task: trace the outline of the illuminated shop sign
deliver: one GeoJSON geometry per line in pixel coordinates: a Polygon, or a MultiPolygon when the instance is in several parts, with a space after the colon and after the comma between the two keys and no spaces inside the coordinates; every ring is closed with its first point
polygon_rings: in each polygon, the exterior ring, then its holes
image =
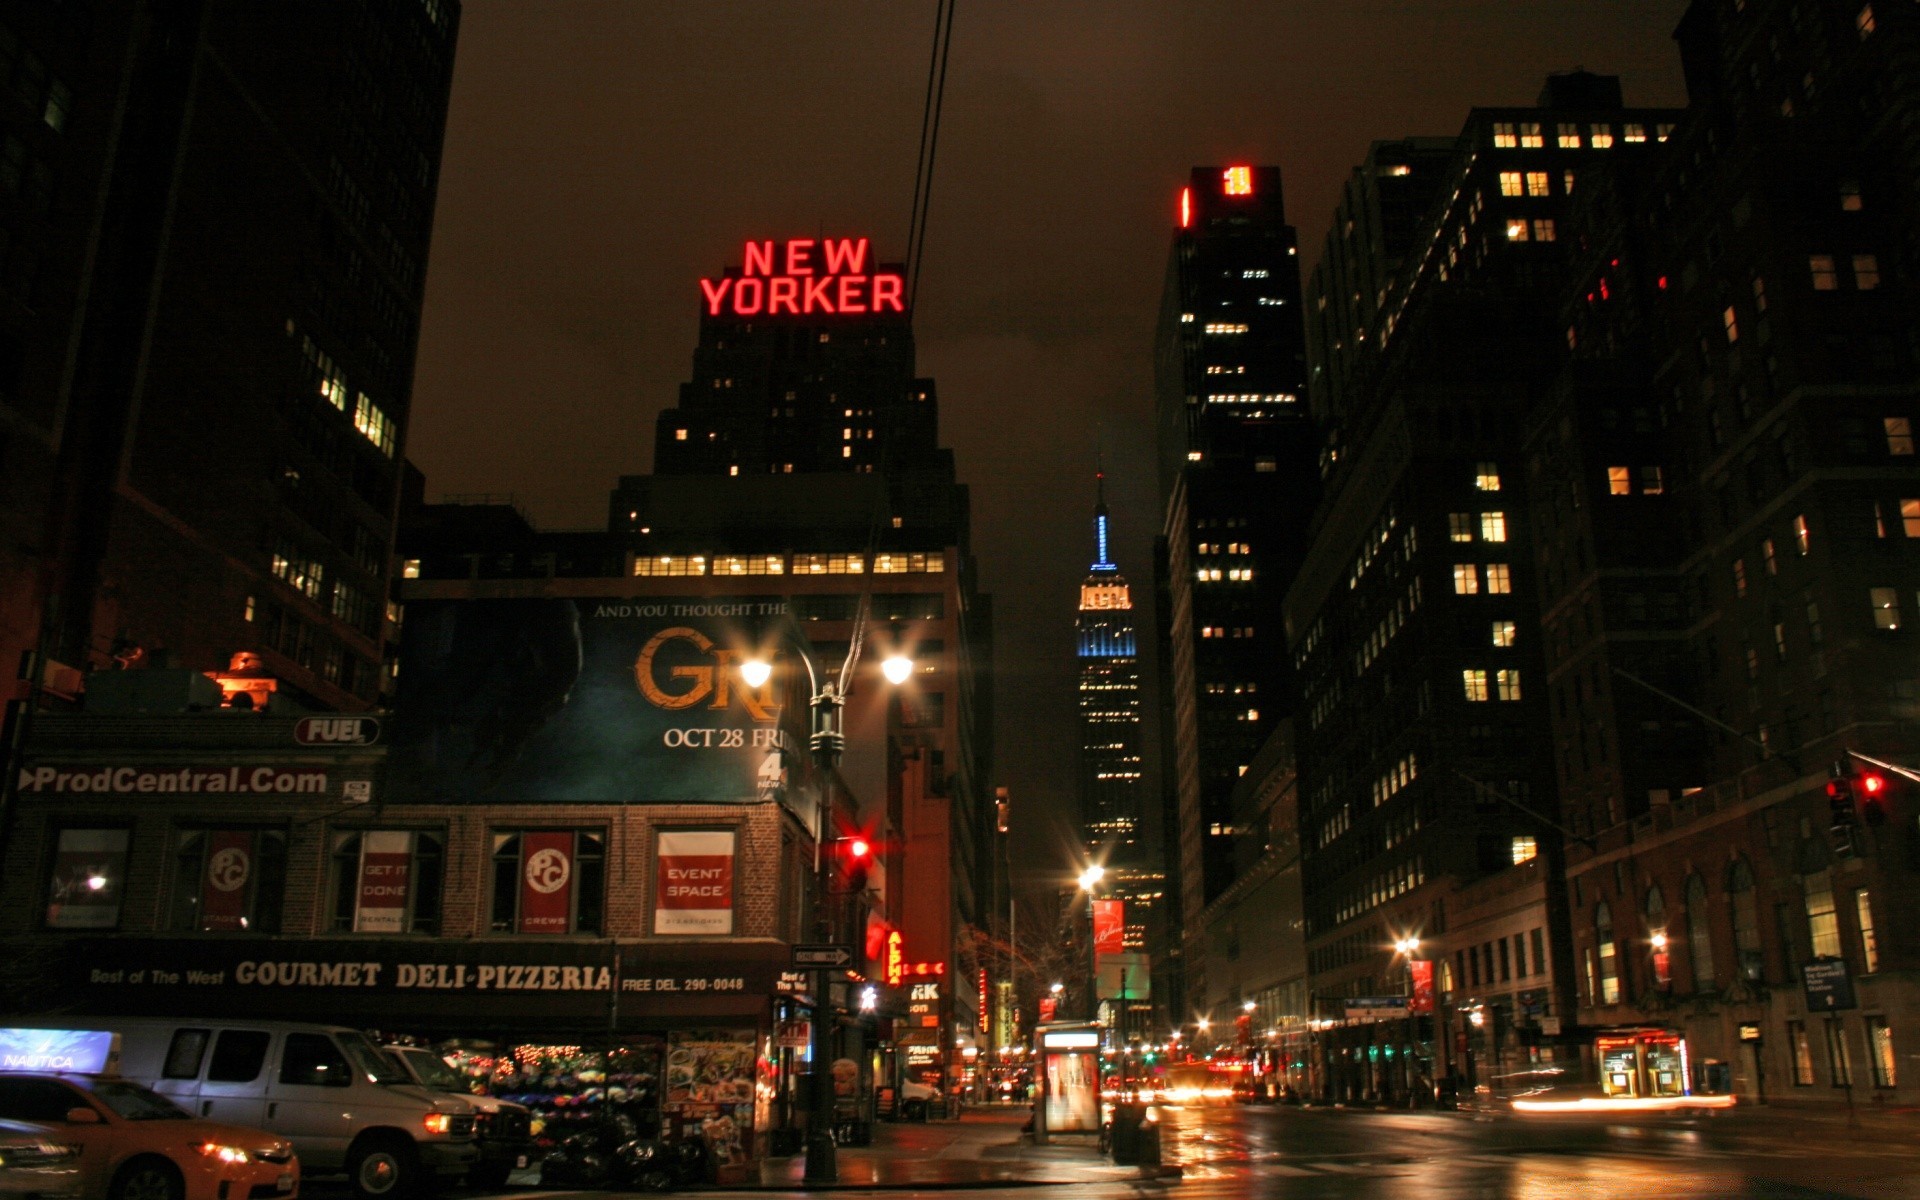
{"type": "Polygon", "coordinates": [[[869,238],[800,238],[778,243],[770,240],[746,242],[741,274],[699,280],[706,313],[710,316],[765,316],[832,314],[862,315],[904,312],[904,278],[897,270],[883,270],[872,264],[869,238]]]}
{"type": "Polygon", "coordinates": [[[112,1032],[0,1028],[0,1071],[59,1072],[90,1074],[111,1072],[117,1064],[119,1035],[112,1032]]]}

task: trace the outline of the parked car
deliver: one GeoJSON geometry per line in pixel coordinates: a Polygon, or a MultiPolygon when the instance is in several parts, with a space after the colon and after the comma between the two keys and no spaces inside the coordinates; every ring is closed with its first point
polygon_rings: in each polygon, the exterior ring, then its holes
{"type": "Polygon", "coordinates": [[[902,1081],[899,1091],[898,1110],[901,1119],[911,1121],[925,1121],[928,1117],[932,1106],[938,1095],[933,1087],[910,1078],[902,1081]]]}
{"type": "Polygon", "coordinates": [[[47,1200],[78,1200],[81,1185],[77,1146],[60,1138],[57,1127],[0,1118],[0,1197],[38,1197],[47,1200]]]}
{"type": "MultiPolygon", "coordinates": [[[[343,1027],[263,1020],[107,1017],[58,1019],[61,1029],[108,1031],[119,1035],[119,1074],[165,1095],[192,1116],[269,1131],[290,1140],[309,1176],[345,1173],[360,1200],[395,1200],[420,1190],[434,1177],[459,1182],[477,1165],[474,1106],[466,1099],[432,1093],[418,1086],[361,1032],[343,1027]]],[[[263,1200],[231,1195],[222,1200],[263,1200]]]]}
{"type": "Polygon", "coordinates": [[[475,1138],[479,1158],[467,1177],[474,1187],[493,1190],[503,1187],[514,1170],[529,1168],[534,1150],[531,1128],[532,1114],[528,1107],[494,1097],[472,1093],[463,1078],[438,1055],[422,1047],[387,1045],[382,1048],[415,1084],[437,1095],[459,1097],[475,1107],[475,1138]]]}
{"type": "Polygon", "coordinates": [[[0,1073],[0,1118],[44,1126],[62,1144],[76,1148],[80,1195],[87,1200],[296,1200],[301,1170],[290,1141],[265,1131],[193,1118],[165,1097],[137,1083],[117,1077],[0,1073]]]}

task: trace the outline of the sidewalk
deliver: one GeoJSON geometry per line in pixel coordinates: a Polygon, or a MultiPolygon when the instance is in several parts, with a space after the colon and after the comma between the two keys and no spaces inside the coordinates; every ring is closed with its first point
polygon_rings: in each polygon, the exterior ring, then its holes
{"type": "MultiPolygon", "coordinates": [[[[836,1190],[909,1188],[920,1190],[1089,1184],[1177,1178],[1177,1169],[1120,1167],[1098,1154],[1090,1138],[1083,1137],[1038,1147],[1020,1130],[1028,1115],[1026,1107],[969,1110],[959,1120],[875,1125],[873,1145],[837,1148],[838,1183],[825,1186],[836,1190]]],[[[763,1161],[758,1181],[726,1186],[724,1190],[803,1190],[804,1155],[763,1161]]]]}

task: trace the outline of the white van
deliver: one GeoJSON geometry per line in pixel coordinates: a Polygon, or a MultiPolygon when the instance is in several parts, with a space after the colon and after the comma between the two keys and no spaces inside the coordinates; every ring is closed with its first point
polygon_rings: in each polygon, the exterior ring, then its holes
{"type": "Polygon", "coordinates": [[[60,1017],[45,1023],[63,1028],[106,1030],[121,1035],[119,1074],[167,1096],[193,1116],[271,1131],[291,1140],[307,1177],[344,1172],[361,1200],[389,1200],[420,1191],[428,1178],[460,1179],[477,1164],[474,1106],[457,1097],[432,1094],[414,1084],[359,1031],[344,1027],[282,1022],[221,1019],[60,1017]]]}

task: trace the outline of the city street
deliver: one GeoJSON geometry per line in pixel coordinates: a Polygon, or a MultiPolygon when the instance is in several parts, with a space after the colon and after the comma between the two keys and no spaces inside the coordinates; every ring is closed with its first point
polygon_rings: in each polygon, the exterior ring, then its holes
{"type": "MultiPolygon", "coordinates": [[[[1042,1197],[1063,1188],[1076,1197],[1167,1197],[1171,1200],[1287,1197],[1305,1200],[1401,1200],[1606,1200],[1613,1197],[1846,1198],[1850,1200],[1920,1199],[1920,1121],[1909,1115],[1868,1113],[1855,1131],[1837,1116],[1774,1109],[1656,1120],[1528,1119],[1465,1113],[1405,1113],[1229,1107],[1170,1109],[1165,1116],[1164,1160],[1181,1166],[1184,1178],[1134,1179],[1079,1146],[1034,1147],[1019,1138],[1020,1113],[1002,1109],[970,1113],[964,1121],[882,1126],[872,1148],[842,1150],[840,1191],[846,1194],[1010,1196],[1042,1197]]],[[[528,1172],[526,1185],[501,1193],[516,1200],[602,1200],[620,1193],[540,1190],[528,1172]]],[[[775,1184],[748,1190],[714,1189],[712,1195],[803,1195],[803,1189],[775,1184]]],[[[346,1196],[345,1188],[330,1180],[308,1189],[323,1200],[346,1196]]]]}

